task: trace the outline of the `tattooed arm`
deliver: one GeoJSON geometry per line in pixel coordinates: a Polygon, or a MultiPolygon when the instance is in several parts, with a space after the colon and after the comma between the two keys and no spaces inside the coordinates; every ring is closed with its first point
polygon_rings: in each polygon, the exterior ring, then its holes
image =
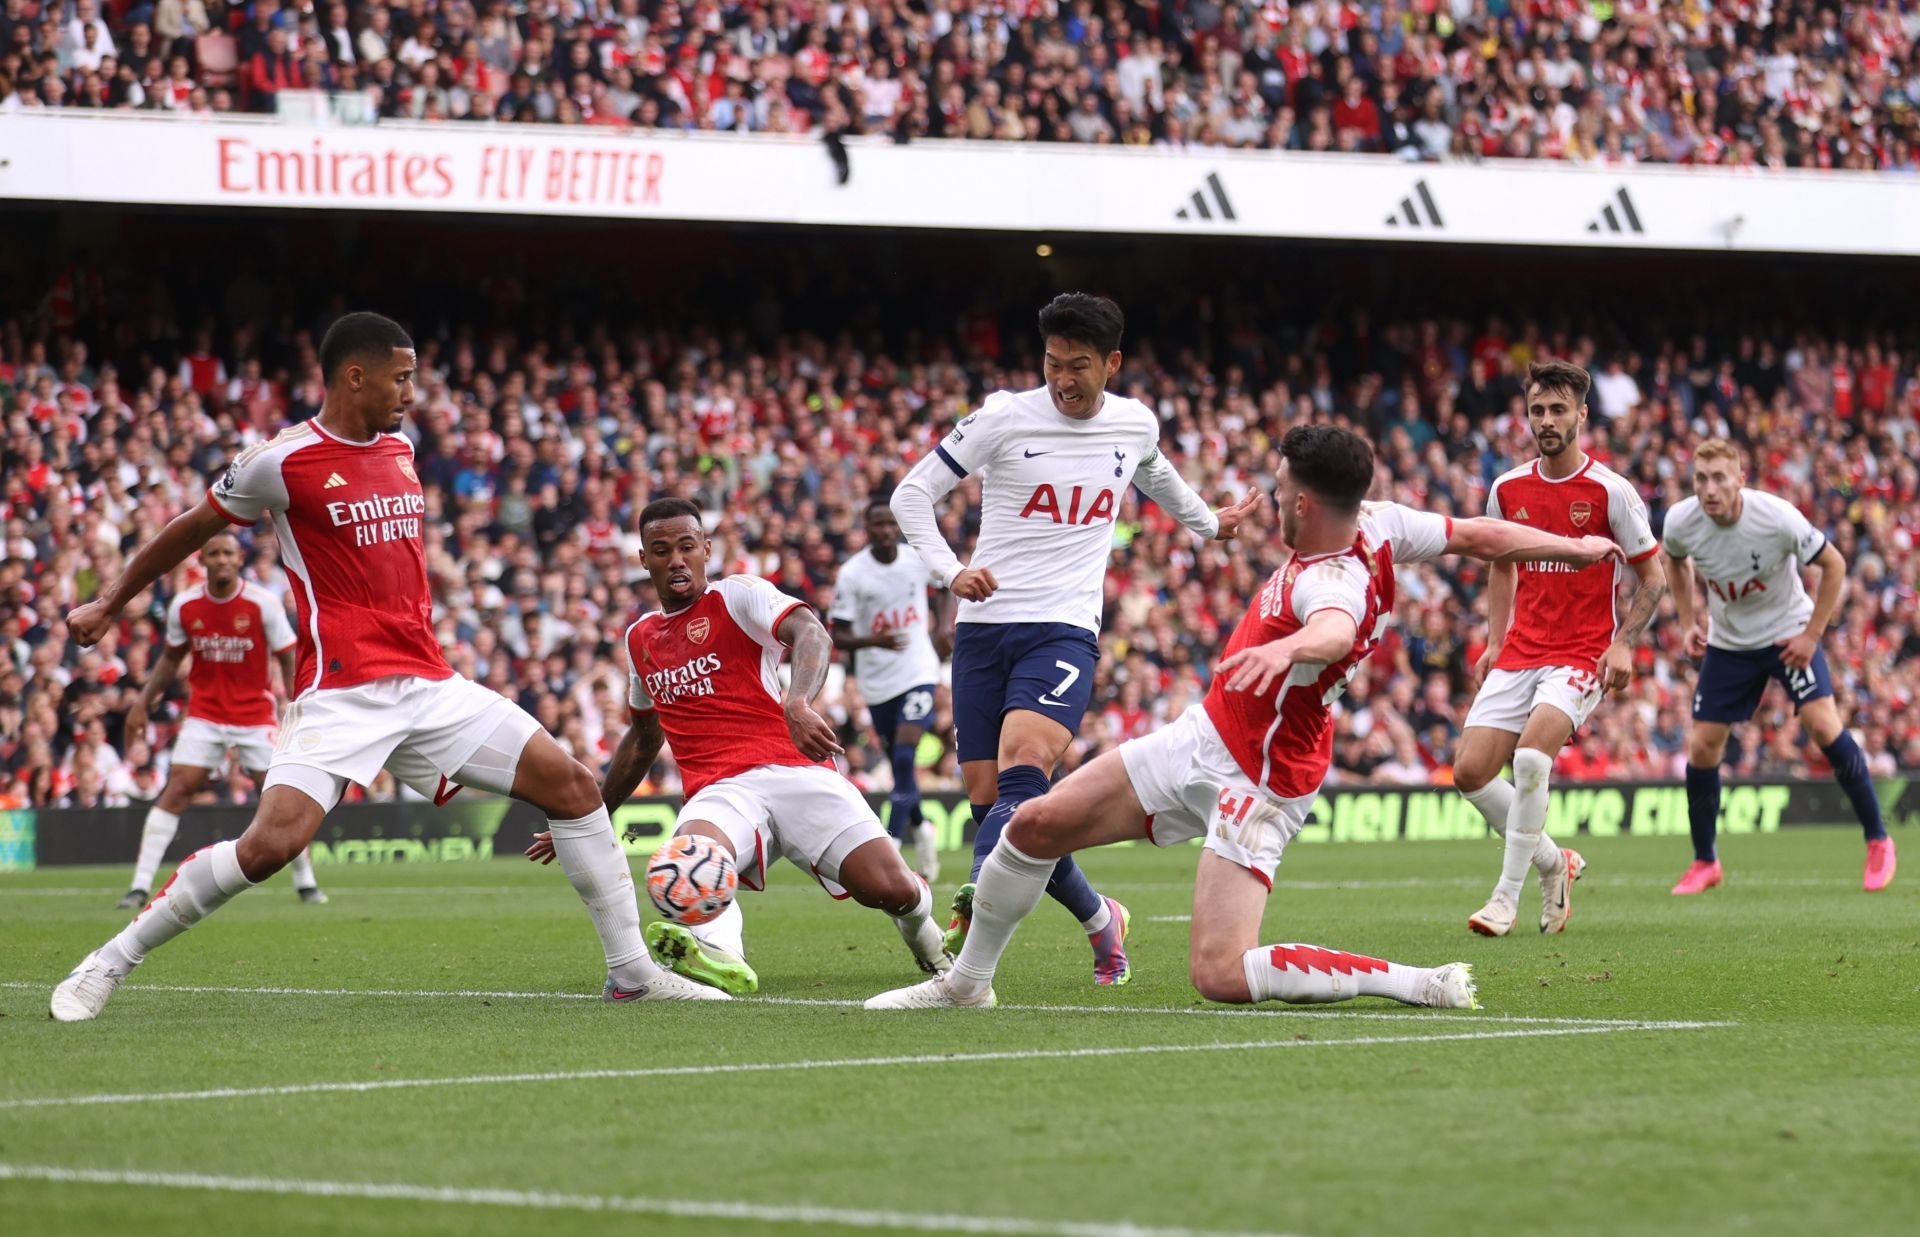
{"type": "Polygon", "coordinates": [[[1632,565],[1639,582],[1629,604],[1627,616],[1619,628],[1615,639],[1599,660],[1598,668],[1604,690],[1610,692],[1623,690],[1630,684],[1633,674],[1633,649],[1641,640],[1668,588],[1662,568],[1656,557],[1647,557],[1632,565]]]}

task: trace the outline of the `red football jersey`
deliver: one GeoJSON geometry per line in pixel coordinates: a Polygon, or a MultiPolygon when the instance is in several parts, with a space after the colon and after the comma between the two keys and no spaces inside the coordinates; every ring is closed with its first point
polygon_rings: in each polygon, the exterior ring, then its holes
{"type": "MultiPolygon", "coordinates": [[[[1565,563],[1525,562],[1518,564],[1513,614],[1496,669],[1516,670],[1547,666],[1592,668],[1614,638],[1617,622],[1617,587],[1626,568],[1611,560],[1580,569],[1565,563]]],[[[1487,514],[1567,537],[1609,535],[1636,565],[1659,550],[1643,501],[1629,481],[1591,458],[1572,476],[1557,481],[1541,475],[1537,460],[1500,476],[1488,491],[1487,514]]]]}
{"type": "Polygon", "coordinates": [[[225,726],[272,726],[279,720],[269,678],[270,654],[280,653],[297,642],[279,599],[256,585],[244,582],[227,598],[212,597],[202,585],[176,595],[166,618],[166,641],[171,648],[190,650],[188,716],[225,726]]]}
{"type": "Polygon", "coordinates": [[[241,454],[209,492],[209,502],[232,523],[245,526],[270,515],[277,535],[282,563],[292,582],[298,614],[298,688],[301,695],[320,688],[343,688],[398,674],[438,680],[452,676],[431,622],[431,599],[422,543],[423,493],[413,466],[413,447],[402,434],[384,434],[367,443],[339,439],[310,419],[241,454]]]}
{"type": "Polygon", "coordinates": [[[705,593],[684,610],[646,614],[625,633],[630,669],[629,705],[634,714],[656,709],[682,778],[684,795],[691,797],[708,784],[762,766],[832,765],[807,759],[794,744],[786,724],[777,672],[784,649],[775,632],[788,613],[806,604],[759,577],[737,574],[710,583],[705,593]]]}
{"type": "Polygon", "coordinates": [[[1308,558],[1296,555],[1271,577],[1230,638],[1222,657],[1295,634],[1318,611],[1338,608],[1356,621],[1356,641],[1347,655],[1332,663],[1296,663],[1270,697],[1226,690],[1224,677],[1216,674],[1202,704],[1241,770],[1276,795],[1291,799],[1317,792],[1331,762],[1333,734],[1331,704],[1341,696],[1354,669],[1370,654],[1391,619],[1395,596],[1394,563],[1427,561],[1442,555],[1453,532],[1450,519],[1393,503],[1367,504],[1355,543],[1346,550],[1308,558]]]}

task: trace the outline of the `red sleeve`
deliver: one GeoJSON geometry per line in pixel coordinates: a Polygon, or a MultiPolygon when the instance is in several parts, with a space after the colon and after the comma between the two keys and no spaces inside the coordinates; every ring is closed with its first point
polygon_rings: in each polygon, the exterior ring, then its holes
{"type": "Polygon", "coordinates": [[[777,641],[780,627],[787,617],[797,610],[809,608],[808,603],[801,601],[796,601],[779,613],[770,625],[769,630],[777,641]]]}

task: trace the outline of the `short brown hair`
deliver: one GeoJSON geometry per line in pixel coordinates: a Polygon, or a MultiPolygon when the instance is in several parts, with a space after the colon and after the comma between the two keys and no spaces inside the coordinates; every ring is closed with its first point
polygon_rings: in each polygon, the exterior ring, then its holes
{"type": "Polygon", "coordinates": [[[1564,392],[1570,396],[1575,404],[1584,404],[1591,385],[1591,377],[1586,370],[1570,362],[1554,359],[1534,361],[1529,365],[1526,387],[1528,395],[1536,387],[1547,390],[1564,392]]]}
{"type": "Polygon", "coordinates": [[[1374,454],[1371,444],[1359,434],[1344,428],[1321,424],[1293,426],[1282,439],[1281,452],[1296,483],[1335,510],[1345,513],[1357,512],[1374,480],[1374,454]]]}
{"type": "Polygon", "coordinates": [[[1696,465],[1720,459],[1724,459],[1732,463],[1737,470],[1743,470],[1743,465],[1738,448],[1725,439],[1714,438],[1701,443],[1693,452],[1692,462],[1696,465]]]}

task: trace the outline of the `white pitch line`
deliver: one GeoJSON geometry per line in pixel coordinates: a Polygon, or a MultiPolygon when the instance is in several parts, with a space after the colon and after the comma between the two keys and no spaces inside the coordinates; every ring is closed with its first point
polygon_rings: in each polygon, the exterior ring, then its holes
{"type": "Polygon", "coordinates": [[[150,1187],[217,1192],[432,1203],[542,1210],[631,1213],[670,1217],[803,1225],[836,1224],[854,1228],[1003,1235],[1010,1237],[1287,1237],[1283,1234],[1228,1233],[1223,1231],[1141,1225],[1126,1221],[1056,1221],[1033,1218],[980,1216],[853,1209],[806,1204],[770,1205],[742,1202],[560,1193],[491,1188],[479,1189],[394,1182],[352,1182],[158,1172],[98,1170],[0,1162],[0,1179],[68,1184],[150,1187]]]}
{"type": "Polygon", "coordinates": [[[1701,1029],[1687,1024],[1672,1023],[1473,1031],[1450,1034],[1367,1036],[1327,1040],[1296,1038],[1198,1044],[1133,1045],[1063,1049],[1039,1049],[788,1061],[714,1064],[290,1084],[153,1093],[100,1093],[85,1095],[18,1098],[0,1101],[0,1111],[344,1093],[350,1094],[426,1088],[746,1074],[835,1069],[853,1069],[1050,1060],[1070,1060],[1233,1051],[1416,1044],[1621,1033],[1675,1029],[1701,1029]]]}
{"type": "MultiPolygon", "coordinates": [[[[1610,1019],[1479,1014],[1454,1011],[1384,1012],[1264,1006],[1254,1008],[1170,1007],[999,1003],[995,1008],[1000,1012],[1064,1013],[1355,1020],[1477,1022],[1516,1025],[1541,1025],[1636,1029],[1701,1029],[1734,1027],[1739,1023],[1690,1020],[1610,1019]]],[[[129,991],[199,994],[420,999],[478,999],[600,1001],[600,994],[577,992],[317,988],[143,984],[129,991]]],[[[738,999],[736,1006],[777,1005],[841,1008],[865,1008],[862,999],[757,996],[738,999]]],[[[0,989],[52,989],[43,981],[0,981],[0,989]]]]}

